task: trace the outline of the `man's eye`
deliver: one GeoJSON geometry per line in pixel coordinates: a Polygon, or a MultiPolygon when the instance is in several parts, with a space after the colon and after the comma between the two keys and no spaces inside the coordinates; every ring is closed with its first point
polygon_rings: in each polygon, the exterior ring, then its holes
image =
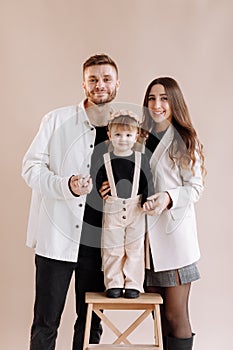
{"type": "Polygon", "coordinates": [[[148,100],[149,101],[155,100],[155,98],[153,97],[149,97],[148,100]]]}
{"type": "Polygon", "coordinates": [[[111,82],[112,81],[112,77],[108,76],[110,77],[105,77],[104,80],[104,82],[111,82]]]}

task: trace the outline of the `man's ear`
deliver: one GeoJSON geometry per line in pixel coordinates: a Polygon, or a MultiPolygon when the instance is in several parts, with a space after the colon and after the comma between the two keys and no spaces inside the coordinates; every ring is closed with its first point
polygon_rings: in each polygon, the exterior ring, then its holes
{"type": "Polygon", "coordinates": [[[117,92],[120,86],[120,80],[117,80],[116,85],[116,86],[117,92]]]}
{"type": "Polygon", "coordinates": [[[110,141],[111,139],[111,134],[109,130],[107,130],[107,134],[110,141]]]}

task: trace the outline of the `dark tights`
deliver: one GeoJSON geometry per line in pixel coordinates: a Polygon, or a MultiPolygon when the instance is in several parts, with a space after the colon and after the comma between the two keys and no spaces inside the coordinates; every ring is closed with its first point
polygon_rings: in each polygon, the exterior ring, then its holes
{"type": "Polygon", "coordinates": [[[149,286],[145,287],[145,291],[149,293],[159,293],[163,298],[163,305],[161,305],[161,317],[163,336],[171,335],[176,338],[189,338],[192,336],[192,332],[189,320],[188,303],[189,299],[189,295],[191,283],[181,285],[179,279],[177,272],[177,285],[173,287],[163,287],[149,286]]]}

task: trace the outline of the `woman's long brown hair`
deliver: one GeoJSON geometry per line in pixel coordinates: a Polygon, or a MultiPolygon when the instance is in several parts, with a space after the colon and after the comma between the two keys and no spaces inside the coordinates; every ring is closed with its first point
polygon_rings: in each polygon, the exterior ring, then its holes
{"type": "Polygon", "coordinates": [[[199,140],[196,132],[192,124],[189,112],[181,90],[177,82],[173,78],[167,77],[161,77],[153,80],[147,88],[143,104],[143,110],[144,120],[142,124],[142,128],[144,131],[144,136],[148,137],[148,133],[152,131],[154,124],[154,122],[148,110],[148,105],[149,95],[152,87],[157,84],[163,85],[172,111],[172,124],[174,127],[174,138],[170,150],[170,156],[173,160],[177,159],[182,167],[186,167],[191,164],[192,170],[196,161],[195,151],[197,152],[201,161],[201,167],[203,175],[205,175],[204,159],[203,150],[203,146],[199,140]]]}

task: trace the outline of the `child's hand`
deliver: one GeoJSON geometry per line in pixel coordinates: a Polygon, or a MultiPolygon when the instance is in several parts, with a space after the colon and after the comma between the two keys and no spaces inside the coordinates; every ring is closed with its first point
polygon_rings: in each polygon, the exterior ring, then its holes
{"type": "Polygon", "coordinates": [[[146,200],[148,201],[143,204],[143,210],[146,212],[148,213],[146,214],[153,215],[149,212],[152,212],[154,208],[153,204],[153,200],[146,200]]]}
{"type": "Polygon", "coordinates": [[[154,200],[146,200],[148,201],[143,204],[143,209],[146,213],[146,214],[151,216],[158,215],[157,211],[154,207],[154,200]]]}
{"type": "Polygon", "coordinates": [[[78,178],[79,176],[78,181],[78,183],[80,187],[84,187],[88,186],[90,177],[90,175],[79,175],[78,178]]]}
{"type": "Polygon", "coordinates": [[[91,191],[93,187],[92,180],[90,176],[91,175],[78,175],[76,176],[72,176],[70,183],[71,188],[74,193],[78,195],[85,195],[91,192],[91,191]]]}
{"type": "Polygon", "coordinates": [[[168,207],[171,202],[171,199],[168,193],[166,192],[160,192],[158,193],[153,195],[147,198],[147,202],[144,203],[143,208],[145,212],[149,215],[159,215],[168,207]]]}
{"type": "Polygon", "coordinates": [[[102,184],[101,189],[100,187],[99,192],[102,198],[105,200],[108,198],[108,193],[110,192],[110,188],[109,183],[108,181],[104,181],[102,184]]]}

